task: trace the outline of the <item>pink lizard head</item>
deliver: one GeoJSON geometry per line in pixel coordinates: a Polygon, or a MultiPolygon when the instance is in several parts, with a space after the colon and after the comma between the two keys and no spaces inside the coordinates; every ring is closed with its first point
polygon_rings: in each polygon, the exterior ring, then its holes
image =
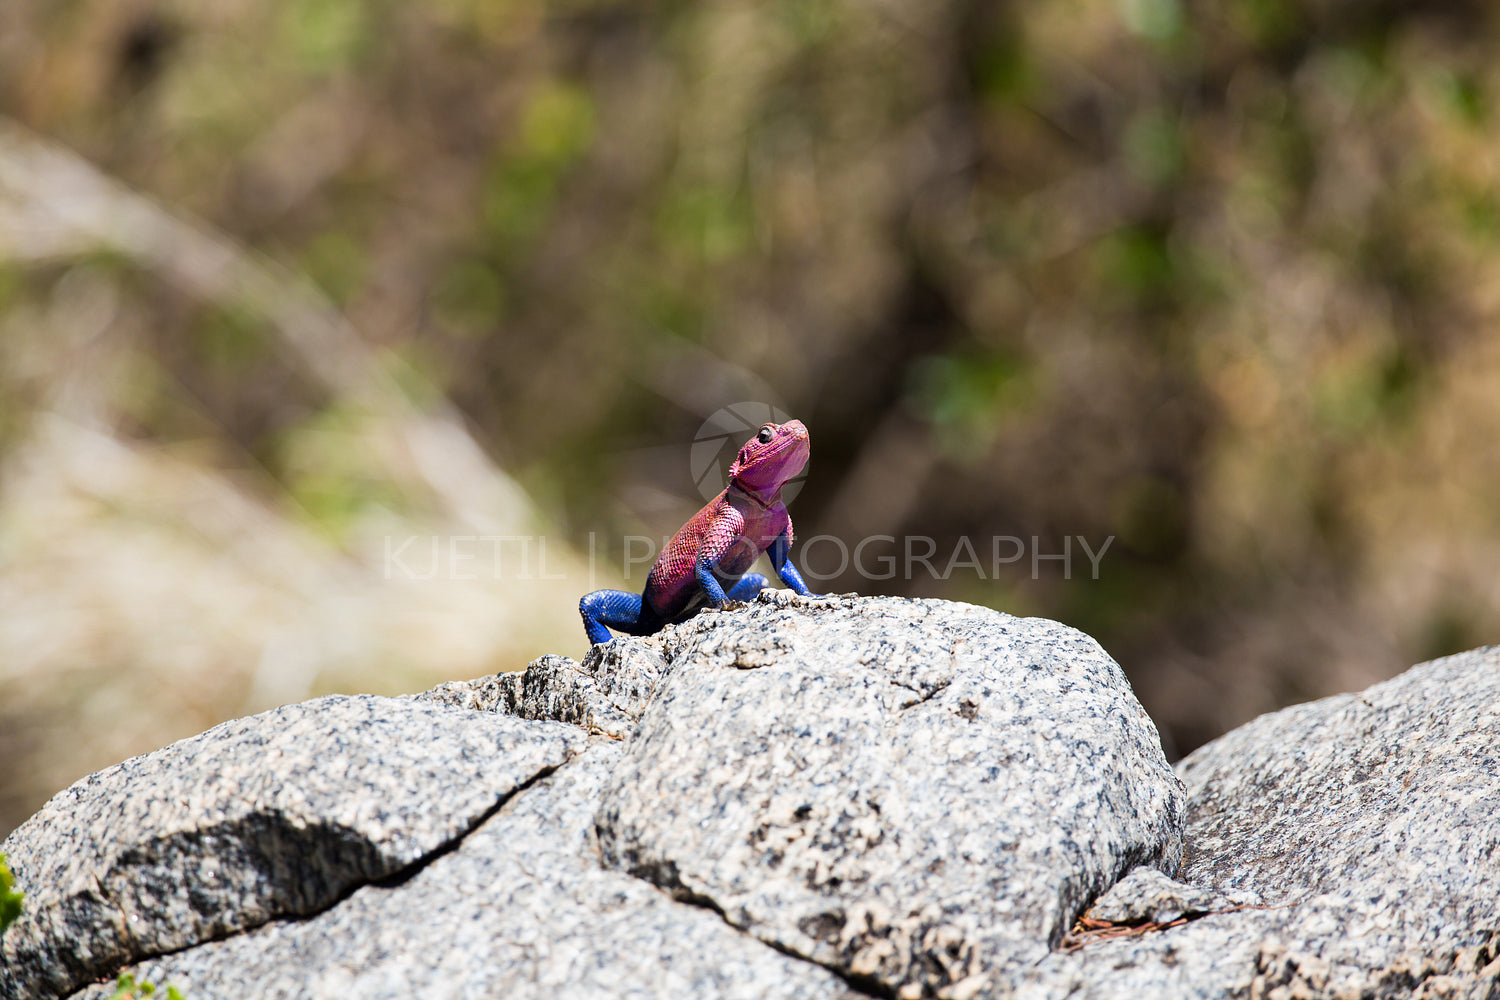
{"type": "Polygon", "coordinates": [[[729,476],[732,483],[749,492],[765,495],[772,495],[778,492],[784,483],[801,472],[810,457],[810,440],[808,431],[801,421],[793,419],[783,424],[766,423],[740,450],[729,471],[729,476]]]}

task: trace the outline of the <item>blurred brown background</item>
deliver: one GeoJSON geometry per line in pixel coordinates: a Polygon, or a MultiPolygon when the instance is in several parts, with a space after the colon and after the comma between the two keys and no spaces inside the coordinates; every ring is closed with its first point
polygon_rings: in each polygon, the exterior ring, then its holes
{"type": "Polygon", "coordinates": [[[987,566],[992,536],[1037,537],[1045,554],[1074,537],[1074,573],[1021,559],[990,580],[962,567],[949,579],[831,580],[816,589],[949,597],[1066,621],[1093,634],[1125,667],[1175,757],[1262,711],[1384,679],[1415,661],[1494,640],[1500,632],[1500,225],[1497,14],[1491,4],[1323,0],[711,0],[418,0],[6,0],[0,22],[0,833],[84,773],[246,712],[332,690],[402,691],[521,665],[540,652],[583,653],[577,595],[619,580],[626,535],[666,535],[701,503],[686,455],[702,420],[729,402],[761,401],[803,418],[814,434],[812,474],[792,507],[801,537],[932,536],[940,568],[965,536],[987,566]],[[390,539],[420,538],[405,561],[426,569],[429,536],[544,536],[547,556],[420,579],[390,569],[390,539]],[[1076,546],[1115,536],[1095,581],[1076,546]]]}

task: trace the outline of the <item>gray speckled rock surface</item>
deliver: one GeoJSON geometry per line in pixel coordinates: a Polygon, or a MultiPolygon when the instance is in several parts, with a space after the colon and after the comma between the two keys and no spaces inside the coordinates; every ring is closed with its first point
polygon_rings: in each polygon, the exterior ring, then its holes
{"type": "Polygon", "coordinates": [[[729,922],[785,950],[904,996],[973,992],[1046,955],[1087,902],[1135,864],[1153,864],[1175,872],[1181,849],[1182,789],[1160,750],[1159,738],[1117,665],[1087,636],[1051,621],[1014,618],[969,605],[895,599],[798,599],[782,594],[735,614],[704,614],[662,636],[671,669],[608,783],[598,823],[605,862],[722,911],[729,922]]]}
{"type": "Polygon", "coordinates": [[[1255,892],[1270,906],[1215,914],[1160,933],[1091,944],[1072,954],[1053,954],[1029,975],[1024,996],[1129,997],[1381,998],[1430,997],[1500,998],[1500,649],[1491,647],[1428,663],[1357,695],[1342,695],[1265,716],[1200,749],[1178,766],[1189,792],[1187,851],[1180,879],[1211,890],[1255,892]]]}
{"type": "MultiPolygon", "coordinates": [[[[145,963],[138,972],[153,983],[172,982],[191,1000],[239,1000],[248,990],[259,1000],[312,997],[406,1000],[410,998],[683,998],[855,1000],[841,980],[817,966],[795,960],[735,931],[707,909],[676,902],[639,880],[600,868],[593,825],[600,789],[621,751],[603,741],[585,756],[517,796],[459,846],[398,885],[363,887],[333,909],[309,920],[273,923],[250,933],[145,963]]],[[[109,996],[102,986],[86,994],[93,999],[109,996]]]]}
{"type": "Polygon", "coordinates": [[[1172,772],[1118,668],[1089,638],[1057,624],[936,601],[798,597],[769,592],[745,609],[704,614],[647,639],[619,639],[578,661],[544,656],[522,673],[445,686],[409,699],[324,699],[235,723],[101,773],[65,792],[4,844],[29,895],[27,916],[0,940],[0,998],[44,997],[154,952],[132,971],[201,1000],[221,998],[680,997],[1194,998],[1500,1000],[1500,657],[1493,648],[1423,665],[1384,685],[1265,717],[1200,750],[1172,772]]]}
{"type": "Polygon", "coordinates": [[[1134,870],[1112,887],[1090,907],[1085,916],[1096,920],[1119,924],[1169,923],[1185,916],[1198,916],[1259,905],[1264,901],[1257,893],[1240,890],[1223,891],[1203,886],[1193,886],[1171,878],[1154,869],[1140,868],[1134,870]]]}
{"type": "Polygon", "coordinates": [[[96,773],[60,793],[0,845],[26,895],[22,918],[0,937],[0,997],[30,998],[67,992],[142,956],[184,947],[289,914],[305,914],[325,907],[359,884],[390,875],[464,834],[518,788],[581,750],[587,738],[574,728],[385,698],[331,696],[223,724],[199,735],[96,773]]]}
{"type": "Polygon", "coordinates": [[[648,701],[668,668],[656,639],[641,639],[593,647],[582,663],[553,653],[532,661],[524,672],[492,675],[472,681],[450,682],[410,698],[484,711],[499,712],[529,719],[557,720],[580,726],[594,734],[622,739],[633,732],[648,701]]]}

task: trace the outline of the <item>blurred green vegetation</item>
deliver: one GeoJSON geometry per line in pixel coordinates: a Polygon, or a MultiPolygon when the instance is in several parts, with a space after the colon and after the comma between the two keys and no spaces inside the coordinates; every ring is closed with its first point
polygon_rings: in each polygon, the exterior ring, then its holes
{"type": "MultiPolygon", "coordinates": [[[[1492,640],[1500,631],[1500,342],[1500,140],[1495,139],[1497,13],[1489,4],[1306,0],[1093,0],[885,4],[506,0],[272,0],[256,4],[13,0],[0,15],[0,112],[76,149],[126,185],[207,223],[315,281],[380,355],[401,361],[418,395],[452,400],[494,461],[515,476],[580,551],[593,535],[617,566],[626,534],[667,535],[699,503],[685,454],[703,418],[727,403],[758,399],[801,417],[814,435],[812,474],[792,509],[801,536],[931,535],[944,561],[958,537],[1018,536],[1055,554],[1069,537],[1112,542],[1095,581],[1080,556],[1066,579],[1057,563],[1007,563],[1000,576],[822,581],[821,589],[947,596],[1060,619],[1092,633],[1125,667],[1175,753],[1286,702],[1366,685],[1417,660],[1492,640]]],[[[254,468],[258,491],[280,491],[341,545],[375,512],[411,507],[362,457],[347,407],[289,359],[265,318],[187,296],[126,259],[11,262],[0,269],[0,314],[20,323],[56,305],[78,268],[107,269],[136,375],[108,404],[132,441],[212,443],[205,466],[254,468]]],[[[47,366],[0,365],[0,434],[13,445],[47,399],[47,366]]]]}

